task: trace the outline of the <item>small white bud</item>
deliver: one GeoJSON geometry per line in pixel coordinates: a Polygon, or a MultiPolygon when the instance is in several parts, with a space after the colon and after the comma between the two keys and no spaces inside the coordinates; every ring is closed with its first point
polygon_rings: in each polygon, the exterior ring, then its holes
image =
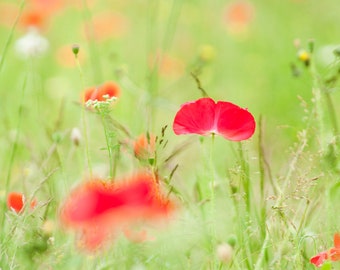
{"type": "Polygon", "coordinates": [[[72,129],[71,134],[71,140],[76,146],[80,146],[79,145],[82,138],[81,131],[79,130],[80,129],[76,127],[72,129]]]}

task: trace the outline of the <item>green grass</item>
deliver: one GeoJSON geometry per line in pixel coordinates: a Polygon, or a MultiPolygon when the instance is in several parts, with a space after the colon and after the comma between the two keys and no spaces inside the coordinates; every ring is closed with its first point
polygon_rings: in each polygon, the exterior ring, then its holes
{"type": "MultiPolygon", "coordinates": [[[[339,59],[331,66],[323,67],[319,54],[323,46],[337,44],[340,21],[338,0],[282,1],[253,1],[254,17],[245,33],[233,34],[227,31],[221,15],[228,1],[177,0],[169,1],[98,1],[79,10],[66,4],[52,16],[40,33],[49,41],[49,49],[39,57],[21,58],[15,49],[15,42],[27,32],[13,18],[10,25],[0,24],[0,91],[1,95],[0,156],[0,269],[275,269],[315,269],[308,259],[332,246],[333,235],[340,230],[338,208],[340,192],[339,131],[335,126],[339,119],[339,59]],[[177,165],[170,182],[161,184],[178,206],[175,214],[168,223],[148,228],[154,240],[140,243],[129,242],[121,233],[105,250],[93,254],[77,249],[77,233],[62,227],[59,218],[60,206],[70,191],[92,173],[106,179],[113,173],[119,178],[147,168],[157,169],[161,179],[168,179],[177,165]],[[248,108],[257,120],[256,132],[250,140],[239,143],[228,141],[217,135],[211,144],[211,138],[192,135],[176,136],[171,129],[174,116],[182,103],[200,98],[202,94],[190,73],[198,70],[200,84],[214,100],[229,101],[248,108]],[[86,88],[112,80],[121,86],[121,95],[108,115],[127,129],[131,137],[108,120],[105,131],[99,114],[83,108],[80,95],[86,88]],[[109,10],[125,17],[127,28],[123,35],[112,34],[102,41],[86,39],[81,31],[85,23],[91,23],[96,14],[109,10]],[[161,137],[162,128],[167,125],[164,135],[167,147],[159,146],[157,164],[143,163],[134,157],[130,141],[147,132],[161,137]],[[37,199],[37,208],[17,214],[6,207],[7,193],[16,190],[37,199]],[[57,53],[60,46],[78,44],[86,59],[73,67],[65,67],[58,62],[57,53]],[[178,64],[173,70],[163,73],[152,67],[152,56],[162,50],[178,64]],[[232,258],[226,262],[219,260],[216,250],[221,243],[230,243],[233,248],[232,258]],[[311,54],[311,64],[307,68],[298,58],[294,41],[299,38],[301,46],[311,54]],[[70,135],[75,126],[83,132],[80,146],[73,145],[70,135]],[[108,140],[119,158],[114,159],[115,173],[110,166],[110,159],[106,150],[108,140]],[[202,58],[202,46],[208,46],[215,55],[204,62],[202,58]],[[181,151],[166,164],[161,163],[178,147],[181,151]],[[291,68],[292,63],[300,70],[300,76],[293,76],[291,68]],[[308,45],[314,39],[314,50],[310,53],[308,45]],[[46,221],[51,222],[52,228],[46,230],[46,221]]],[[[328,269],[338,269],[340,262],[332,262],[328,269]]],[[[28,0],[22,12],[29,10],[28,0]]],[[[0,4],[13,3],[10,1],[0,0],[0,4]]]]}

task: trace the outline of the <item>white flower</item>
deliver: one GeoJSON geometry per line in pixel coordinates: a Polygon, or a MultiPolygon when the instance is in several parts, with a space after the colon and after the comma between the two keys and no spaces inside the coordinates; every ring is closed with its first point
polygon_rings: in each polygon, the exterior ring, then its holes
{"type": "Polygon", "coordinates": [[[49,46],[49,42],[48,41],[45,37],[41,36],[36,28],[32,27],[30,27],[25,35],[18,39],[15,43],[15,49],[19,55],[20,54],[23,58],[35,57],[39,56],[46,52],[49,46]]]}

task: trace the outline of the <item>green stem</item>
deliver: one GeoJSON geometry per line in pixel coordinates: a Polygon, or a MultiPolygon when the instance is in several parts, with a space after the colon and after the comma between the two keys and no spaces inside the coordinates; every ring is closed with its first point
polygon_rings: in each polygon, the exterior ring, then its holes
{"type": "Polygon", "coordinates": [[[215,210],[216,205],[215,196],[215,172],[215,168],[213,160],[214,150],[215,134],[212,134],[211,141],[210,153],[209,157],[210,175],[210,185],[211,207],[212,227],[211,229],[213,238],[213,243],[215,243],[217,238],[215,225],[213,221],[215,220],[215,216],[216,208],[215,210]]]}
{"type": "Polygon", "coordinates": [[[11,30],[7,39],[1,55],[0,60],[0,75],[1,73],[8,49],[12,39],[14,32],[15,29],[21,16],[26,1],[24,0],[20,2],[19,13],[16,18],[12,26],[11,30]]]}
{"type": "Polygon", "coordinates": [[[112,181],[114,177],[114,163],[115,163],[113,158],[112,147],[111,141],[108,128],[106,124],[106,118],[104,113],[99,111],[99,113],[101,117],[104,130],[106,142],[108,154],[109,156],[109,167],[110,169],[109,173],[109,177],[112,181]]]}
{"type": "MultiPolygon", "coordinates": [[[[14,164],[14,160],[17,150],[20,133],[21,126],[23,115],[23,104],[24,104],[27,81],[27,77],[26,75],[23,84],[19,106],[18,111],[18,120],[16,128],[16,133],[15,137],[10,154],[9,163],[9,167],[7,172],[7,176],[5,182],[5,194],[7,195],[11,178],[13,165],[14,164]]],[[[4,202],[1,220],[1,228],[3,228],[5,219],[6,208],[6,204],[4,202]]],[[[4,230],[1,231],[4,232],[4,230]]]]}
{"type": "Polygon", "coordinates": [[[94,36],[94,31],[92,23],[92,19],[90,9],[88,8],[87,1],[83,0],[83,7],[84,7],[82,15],[85,22],[86,23],[88,23],[90,34],[88,36],[87,34],[87,39],[89,48],[91,65],[93,73],[95,84],[103,83],[102,82],[102,73],[103,75],[101,63],[99,55],[97,51],[96,45],[92,37],[94,36]]]}
{"type": "Polygon", "coordinates": [[[238,143],[239,149],[239,154],[242,172],[241,178],[242,178],[243,187],[245,194],[245,201],[247,214],[250,215],[251,207],[250,203],[251,191],[250,181],[249,172],[249,165],[246,159],[245,158],[244,153],[243,146],[241,142],[238,143]]]}
{"type": "MultiPolygon", "coordinates": [[[[82,103],[82,107],[81,114],[83,129],[85,145],[85,155],[87,162],[90,178],[92,178],[92,169],[90,156],[89,151],[89,144],[88,139],[87,124],[85,114],[85,109],[86,111],[85,104],[85,100],[83,97],[82,103]]],[[[79,60],[76,54],[75,57],[75,58],[79,73],[81,82],[82,89],[85,89],[85,86],[83,74],[79,60]]]]}
{"type": "Polygon", "coordinates": [[[330,118],[333,128],[334,135],[337,139],[338,134],[339,136],[339,131],[336,114],[336,110],[335,110],[331,95],[331,94],[329,91],[325,91],[325,95],[330,118]]]}
{"type": "MultiPolygon", "coordinates": [[[[159,68],[162,62],[163,53],[165,53],[171,47],[178,20],[181,12],[183,1],[179,0],[173,0],[170,13],[167,24],[162,41],[160,47],[160,55],[154,55],[155,59],[151,70],[148,70],[147,78],[149,78],[149,82],[148,89],[150,95],[149,97],[149,101],[151,105],[148,112],[151,123],[149,124],[152,128],[154,117],[154,101],[158,94],[159,80],[159,68]]],[[[157,45],[155,49],[155,42],[154,42],[157,38],[155,32],[155,26],[158,26],[157,19],[157,15],[159,14],[160,2],[159,0],[153,0],[150,6],[150,19],[148,25],[148,38],[149,44],[147,44],[147,55],[151,52],[154,53],[157,51],[157,45]]]]}

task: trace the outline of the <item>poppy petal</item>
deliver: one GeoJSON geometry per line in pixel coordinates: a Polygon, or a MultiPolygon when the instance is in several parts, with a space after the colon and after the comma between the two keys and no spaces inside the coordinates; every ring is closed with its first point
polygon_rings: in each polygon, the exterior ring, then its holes
{"type": "Polygon", "coordinates": [[[228,140],[237,141],[245,140],[251,137],[254,133],[256,124],[253,115],[245,109],[241,108],[238,106],[229,102],[218,101],[216,106],[216,110],[217,128],[218,133],[228,140]]]}
{"type": "Polygon", "coordinates": [[[172,204],[160,194],[159,186],[153,176],[147,173],[141,173],[131,178],[129,181],[106,182],[96,179],[92,181],[85,182],[73,191],[62,207],[61,218],[62,224],[81,231],[81,246],[87,249],[92,250],[102,245],[107,239],[115,234],[117,230],[141,220],[146,221],[158,217],[167,216],[172,208],[172,204]]]}
{"type": "Polygon", "coordinates": [[[101,101],[105,101],[105,99],[103,96],[107,95],[110,98],[114,97],[118,97],[120,92],[119,86],[112,82],[106,82],[105,84],[100,87],[99,94],[98,94],[100,102],[101,101]]]}
{"type": "Polygon", "coordinates": [[[334,261],[339,261],[340,259],[340,248],[331,248],[329,252],[331,260],[334,261]]]}
{"type": "Polygon", "coordinates": [[[24,203],[24,196],[22,193],[16,192],[12,192],[8,194],[7,200],[7,204],[9,208],[14,210],[14,211],[18,213],[23,209],[24,203]]]}
{"type": "Polygon", "coordinates": [[[173,129],[176,135],[188,134],[192,133],[202,135],[206,135],[212,132],[213,130],[215,114],[215,102],[210,98],[201,98],[196,101],[190,102],[183,104],[179,111],[177,113],[175,117],[173,125],[173,129]]]}
{"type": "Polygon", "coordinates": [[[328,259],[328,253],[329,252],[326,251],[322,252],[315,256],[310,259],[310,262],[316,266],[319,267],[328,259]]]}
{"type": "Polygon", "coordinates": [[[339,233],[335,233],[337,234],[334,234],[334,247],[336,248],[340,248],[340,234],[339,233]]]}

